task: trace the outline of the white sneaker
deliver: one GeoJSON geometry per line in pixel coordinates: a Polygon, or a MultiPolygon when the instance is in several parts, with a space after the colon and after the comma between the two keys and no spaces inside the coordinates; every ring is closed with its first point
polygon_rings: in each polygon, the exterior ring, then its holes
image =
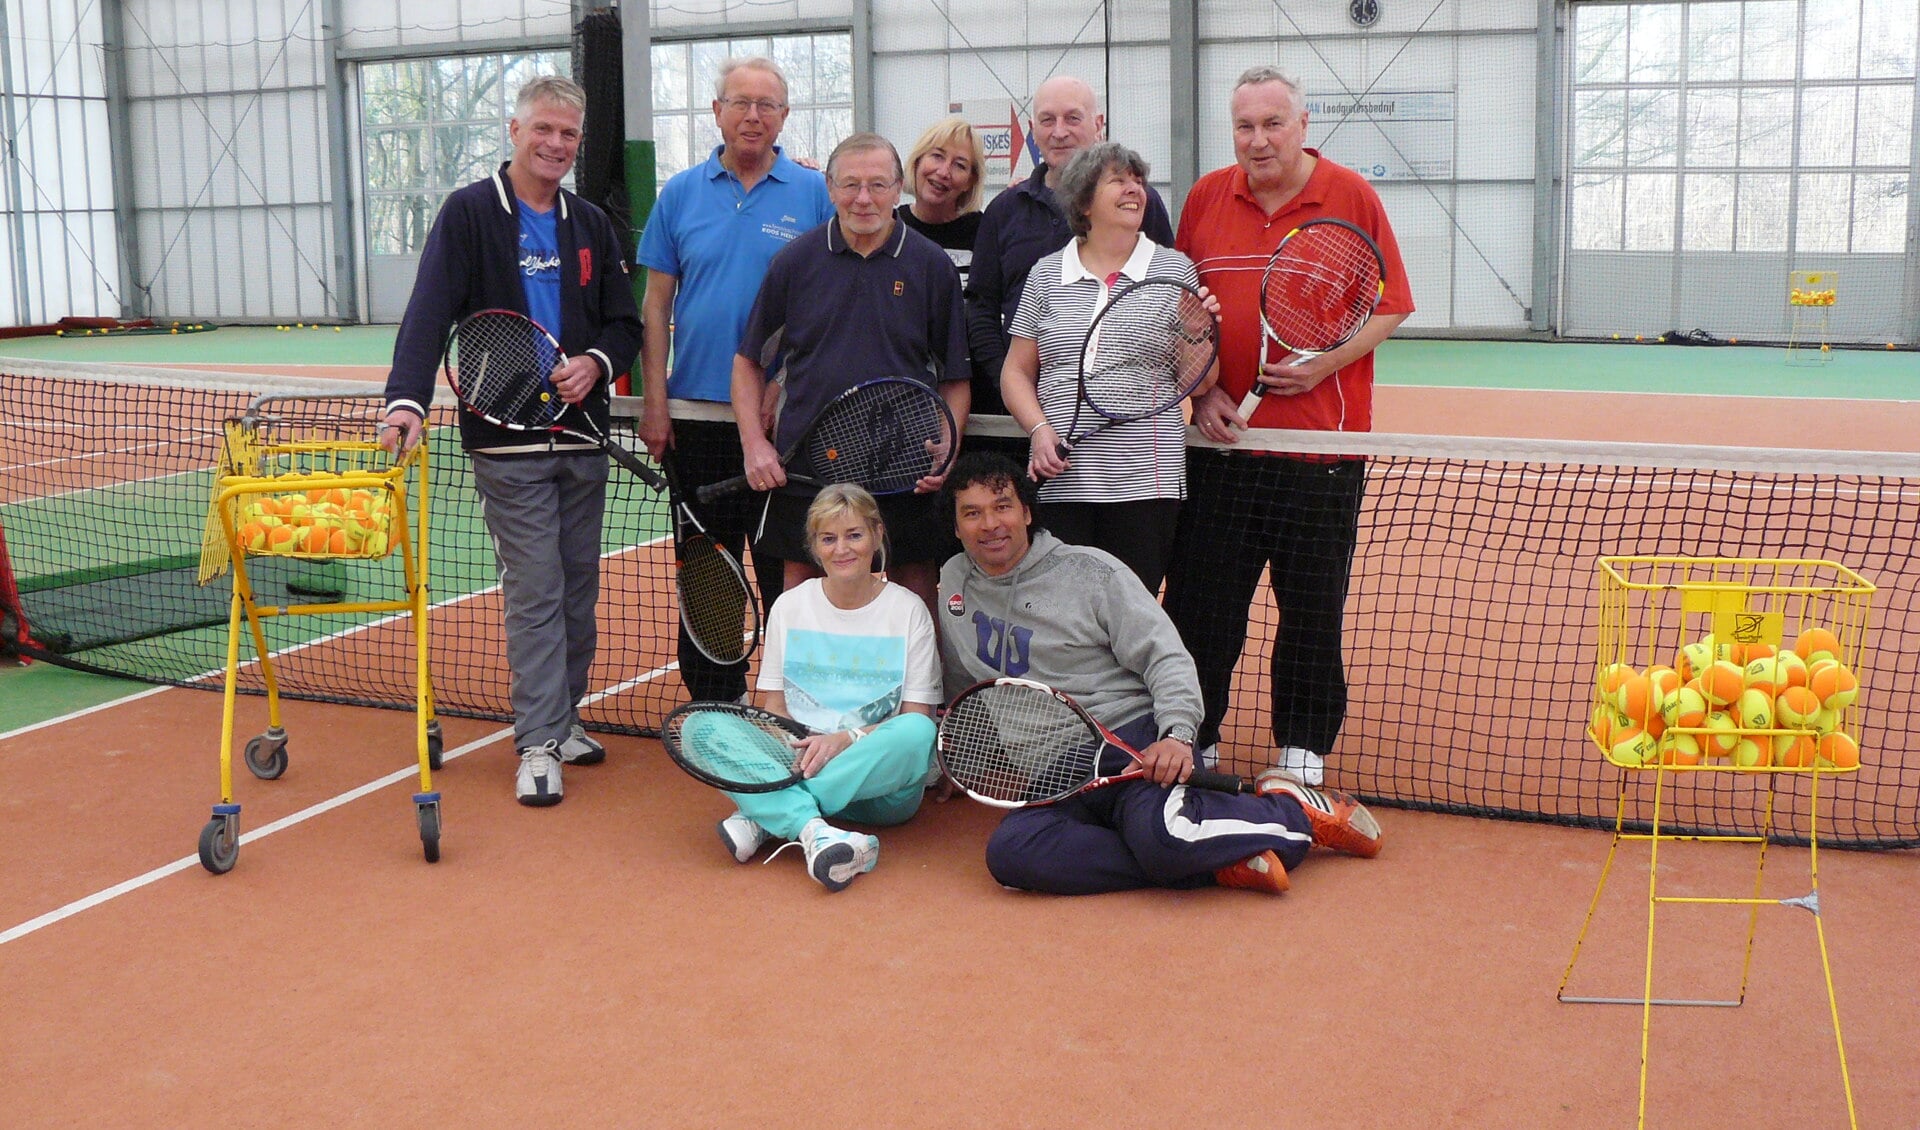
{"type": "Polygon", "coordinates": [[[1287,746],[1280,751],[1281,758],[1277,766],[1306,785],[1317,787],[1324,783],[1324,759],[1312,751],[1296,746],[1287,746]]]}
{"type": "Polygon", "coordinates": [[[740,863],[748,863],[771,836],[767,831],[738,810],[718,823],[717,830],[720,838],[732,856],[740,863]]]}
{"type": "Polygon", "coordinates": [[[837,829],[816,818],[803,827],[800,838],[809,874],[830,892],[841,891],[857,876],[873,870],[877,863],[879,845],[876,837],[837,829]]]}
{"type": "Polygon", "coordinates": [[[570,726],[569,736],[558,745],[559,759],[566,764],[589,765],[599,764],[605,760],[606,752],[603,746],[588,734],[578,722],[570,726]]]}
{"type": "Polygon", "coordinates": [[[516,797],[522,805],[541,807],[556,805],[562,801],[561,761],[558,742],[551,740],[541,745],[524,747],[519,750],[521,760],[516,780],[516,797]]]}

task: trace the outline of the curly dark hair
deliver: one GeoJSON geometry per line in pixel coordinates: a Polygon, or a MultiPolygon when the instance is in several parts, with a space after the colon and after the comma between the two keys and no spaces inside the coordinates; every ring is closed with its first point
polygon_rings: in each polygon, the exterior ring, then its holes
{"type": "Polygon", "coordinates": [[[957,458],[941,490],[943,502],[951,525],[957,527],[957,493],[975,486],[984,486],[996,491],[1009,486],[1034,517],[1029,525],[1029,533],[1043,529],[1037,516],[1037,499],[1038,485],[1010,456],[994,451],[974,451],[964,453],[957,458]]]}

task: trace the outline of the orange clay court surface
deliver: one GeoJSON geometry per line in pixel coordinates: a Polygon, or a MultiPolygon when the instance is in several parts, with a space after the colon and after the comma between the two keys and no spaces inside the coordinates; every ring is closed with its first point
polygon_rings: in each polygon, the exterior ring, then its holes
{"type": "MultiPolygon", "coordinates": [[[[0,879],[0,1126],[739,1126],[1616,1127],[1634,1124],[1640,1009],[1556,1003],[1554,992],[1607,851],[1607,833],[1383,809],[1385,852],[1373,862],[1315,853],[1278,900],[1225,889],[1064,899],[1002,891],[985,873],[980,850],[998,814],[965,801],[929,805],[911,825],[884,832],[881,866],[836,897],[806,880],[797,850],[763,865],[735,865],[712,832],[727,803],[672,769],[654,741],[611,737],[606,765],[568,770],[566,803],[544,811],[513,803],[511,735],[498,725],[447,718],[444,861],[424,864],[413,819],[411,715],[296,702],[284,704],[293,766],[279,782],[235,781],[249,834],[293,821],[246,844],[231,875],[204,873],[192,845],[216,789],[219,695],[169,689],[0,739],[0,842],[9,865],[0,879]]],[[[1648,1125],[1680,1127],[1843,1127],[1846,1115],[1812,923],[1802,910],[1762,908],[1744,1007],[1655,1010],[1648,1125]]],[[[1382,387],[1378,430],[1664,441],[1903,449],[1920,430],[1920,404],[1746,400],[1741,426],[1712,398],[1382,387]]],[[[1910,954],[1920,895],[1914,854],[1821,852],[1823,915],[1861,1127],[1920,1125],[1920,1033],[1910,954]]],[[[1656,996],[1735,996],[1746,912],[1730,907],[1664,908],[1656,996]]],[[[1570,992],[1637,995],[1644,947],[1645,847],[1625,846],[1570,992]]],[[[1662,845],[1662,894],[1745,894],[1752,861],[1738,846],[1662,845]]],[[[1805,894],[1808,852],[1769,850],[1767,895],[1805,894]]],[[[265,704],[243,698],[239,733],[258,732],[265,704]]]]}

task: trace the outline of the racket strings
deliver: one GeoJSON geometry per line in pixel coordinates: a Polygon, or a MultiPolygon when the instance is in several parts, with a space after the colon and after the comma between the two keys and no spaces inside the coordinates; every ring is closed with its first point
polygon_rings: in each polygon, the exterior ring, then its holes
{"type": "Polygon", "coordinates": [[[683,621],[687,630],[707,657],[718,663],[738,662],[747,656],[750,637],[749,620],[752,606],[750,590],[733,559],[711,537],[696,534],[682,540],[676,579],[683,621]]]}
{"type": "Polygon", "coordinates": [[[809,429],[804,458],[811,476],[824,483],[854,482],[875,493],[897,493],[910,489],[919,479],[946,466],[953,446],[948,416],[937,394],[924,386],[904,381],[890,381],[831,403],[809,429]]]}
{"type": "Polygon", "coordinates": [[[1197,294],[1176,283],[1147,280],[1123,292],[1102,312],[1098,344],[1083,375],[1083,396],[1094,409],[1109,420],[1126,421],[1157,415],[1186,398],[1211,367],[1217,352],[1217,326],[1197,294]]]}
{"type": "Polygon", "coordinates": [[[977,689],[954,702],[941,724],[940,754],[943,767],[955,782],[974,795],[1010,803],[1032,803],[1069,794],[1090,778],[1102,743],[1077,712],[1044,690],[1015,684],[995,684],[977,689]]]}
{"type": "Polygon", "coordinates": [[[1372,313],[1380,294],[1381,271],[1378,257],[1359,235],[1337,225],[1310,225],[1288,239],[1267,268],[1262,280],[1261,309],[1271,331],[1285,344],[1298,350],[1323,351],[1344,342],[1372,313]]]}
{"type": "Polygon", "coordinates": [[[783,782],[792,777],[796,754],[792,744],[794,736],[774,723],[743,712],[717,709],[696,710],[669,717],[666,736],[689,765],[716,779],[743,786],[783,782]]]}
{"type": "Polygon", "coordinates": [[[543,426],[557,420],[565,404],[553,391],[549,378],[560,356],[552,341],[527,322],[516,317],[479,316],[460,324],[456,339],[456,372],[460,381],[460,391],[470,407],[481,415],[525,426],[543,426]]]}

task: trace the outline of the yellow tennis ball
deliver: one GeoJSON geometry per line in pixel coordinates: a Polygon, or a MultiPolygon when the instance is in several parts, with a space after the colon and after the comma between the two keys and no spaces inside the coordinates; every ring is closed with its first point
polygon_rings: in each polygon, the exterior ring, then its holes
{"type": "Polygon", "coordinates": [[[365,546],[365,552],[372,557],[382,557],[387,554],[389,547],[388,535],[380,530],[367,535],[365,546]]]}
{"type": "Polygon", "coordinates": [[[1815,739],[1809,735],[1796,733],[1774,735],[1771,745],[1773,763],[1782,766],[1803,766],[1813,764],[1816,750],[1815,739]]]}
{"type": "Polygon", "coordinates": [[[1695,729],[1703,725],[1709,712],[1709,705],[1697,682],[1690,682],[1678,690],[1663,703],[1662,716],[1670,727],[1681,729],[1695,729]]]}
{"type": "Polygon", "coordinates": [[[292,527],[285,525],[278,525],[268,528],[267,533],[267,547],[269,552],[285,553],[294,551],[295,534],[292,527]]]}
{"type": "Polygon", "coordinates": [[[1674,734],[1662,739],[1661,760],[1669,765],[1692,766],[1702,764],[1706,756],[1704,749],[1692,734],[1674,734]]]}
{"type": "Polygon", "coordinates": [[[1773,699],[1766,693],[1756,689],[1742,691],[1736,702],[1734,715],[1741,728],[1748,730],[1768,730],[1773,728],[1773,699]]]}
{"type": "Polygon", "coordinates": [[[267,528],[256,522],[252,522],[241,526],[237,532],[237,538],[243,547],[250,550],[260,550],[266,548],[267,528]]]}
{"type": "Polygon", "coordinates": [[[1750,658],[1744,669],[1745,686],[1750,690],[1757,690],[1769,696],[1776,695],[1785,684],[1785,675],[1783,666],[1776,656],[1769,655],[1761,658],[1750,658]]]}
{"type": "Polygon", "coordinates": [[[1707,731],[1700,739],[1707,752],[1714,756],[1722,756],[1732,753],[1740,738],[1737,725],[1733,718],[1724,712],[1709,714],[1702,727],[1707,731]]]}
{"type": "Polygon", "coordinates": [[[1812,724],[1813,728],[1822,735],[1834,732],[1839,729],[1840,712],[1832,709],[1823,709],[1814,716],[1812,724]]]}
{"type": "Polygon", "coordinates": [[[1655,664],[1647,668],[1645,674],[1658,693],[1662,702],[1678,691],[1684,681],[1675,668],[1655,664]]]}
{"type": "Polygon", "coordinates": [[[1675,667],[1689,680],[1700,675],[1716,660],[1712,636],[1684,646],[1681,650],[1680,661],[1675,667]]]}
{"type": "Polygon", "coordinates": [[[1613,744],[1609,751],[1609,758],[1618,765],[1637,766],[1644,764],[1655,751],[1656,739],[1644,730],[1634,727],[1630,727],[1613,736],[1613,744]]]}
{"type": "Polygon", "coordinates": [[[1736,701],[1745,689],[1745,671],[1728,660],[1716,660],[1706,668],[1699,678],[1703,692],[1710,704],[1716,707],[1724,707],[1736,701]]]}
{"type": "Polygon", "coordinates": [[[1630,665],[1616,662],[1605,666],[1598,677],[1597,682],[1602,698],[1610,700],[1616,697],[1620,686],[1628,679],[1639,673],[1630,665]]]}
{"type": "Polygon", "coordinates": [[[1808,665],[1793,650],[1782,650],[1776,657],[1780,666],[1783,679],[1783,687],[1806,686],[1809,675],[1808,665]]]}
{"type": "Polygon", "coordinates": [[[1610,753],[1613,743],[1613,736],[1620,726],[1616,712],[1608,705],[1597,706],[1590,718],[1589,735],[1602,750],[1610,753]]]}
{"type": "Polygon", "coordinates": [[[1771,764],[1771,749],[1752,738],[1739,738],[1730,752],[1730,757],[1734,765],[1745,768],[1765,767],[1771,764]]]}

